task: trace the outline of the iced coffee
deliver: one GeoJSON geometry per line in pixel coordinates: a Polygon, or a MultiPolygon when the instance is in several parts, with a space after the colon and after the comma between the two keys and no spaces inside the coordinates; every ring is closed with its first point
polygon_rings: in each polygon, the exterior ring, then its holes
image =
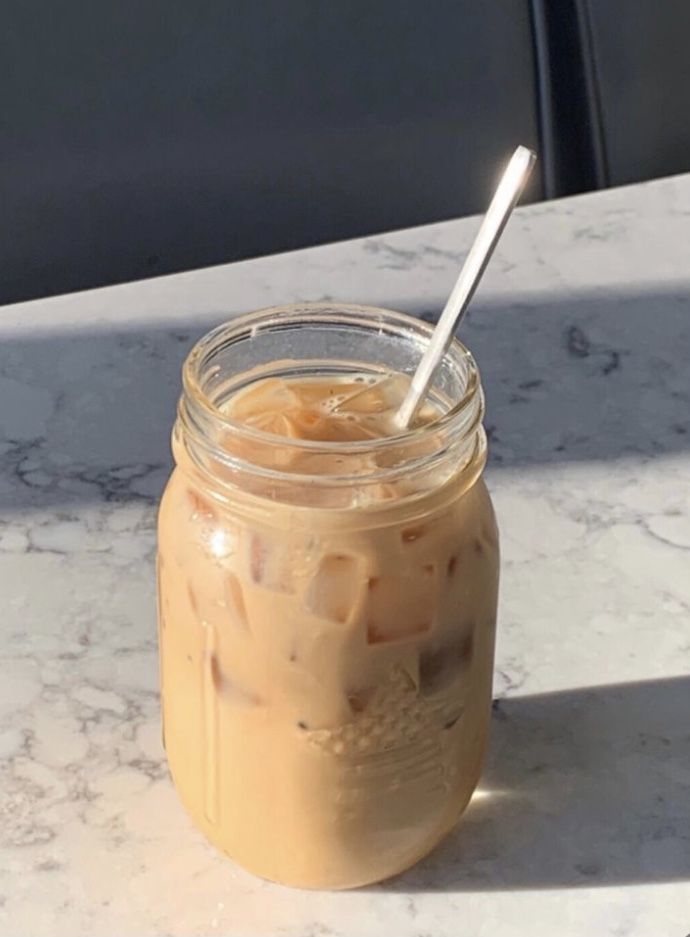
{"type": "MultiPolygon", "coordinates": [[[[164,494],[159,521],[159,629],[165,746],[175,785],[192,818],[214,844],[251,872],[279,882],[304,887],[342,888],[370,883],[404,870],[428,852],[455,824],[473,792],[480,773],[489,720],[498,574],[498,539],[492,507],[481,474],[485,458],[480,386],[436,389],[411,430],[402,434],[394,419],[410,379],[381,362],[324,358],[317,340],[316,357],[268,360],[226,375],[212,357],[197,356],[189,367],[205,371],[206,382],[188,377],[174,437],[176,468],[164,494]]],[[[450,350],[467,364],[470,356],[460,347],[450,350]]],[[[396,325],[407,318],[388,313],[396,325]]]]}

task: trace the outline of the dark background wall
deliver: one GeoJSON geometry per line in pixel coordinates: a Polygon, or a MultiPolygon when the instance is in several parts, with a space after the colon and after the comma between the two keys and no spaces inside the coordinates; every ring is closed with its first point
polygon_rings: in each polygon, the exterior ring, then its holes
{"type": "Polygon", "coordinates": [[[484,203],[498,163],[518,140],[537,146],[533,66],[528,8],[515,0],[400,2],[277,0],[217,2],[68,2],[26,0],[6,5],[0,51],[6,78],[0,85],[3,226],[0,235],[3,301],[7,301],[214,263],[477,211],[484,203]]]}
{"type": "Polygon", "coordinates": [[[8,0],[2,5],[0,107],[0,302],[8,302],[217,263],[476,212],[484,207],[500,165],[518,141],[536,147],[542,158],[528,197],[535,198],[686,168],[690,139],[678,107],[678,80],[687,92],[688,69],[679,22],[690,25],[690,5],[680,0],[635,0],[635,11],[646,10],[637,32],[624,0],[596,4],[578,0],[260,0],[136,2],[8,0]],[[658,107],[657,79],[667,88],[664,116],[658,107]],[[642,32],[655,37],[652,50],[642,32]]]}
{"type": "Polygon", "coordinates": [[[603,184],[617,185],[657,176],[690,170],[690,1],[681,0],[577,0],[591,88],[597,115],[596,129],[602,134],[603,184]]]}

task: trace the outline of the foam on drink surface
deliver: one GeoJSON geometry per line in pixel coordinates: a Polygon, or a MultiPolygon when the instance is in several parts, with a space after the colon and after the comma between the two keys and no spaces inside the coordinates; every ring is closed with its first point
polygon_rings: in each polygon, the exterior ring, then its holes
{"type": "MultiPolygon", "coordinates": [[[[356,442],[394,436],[400,433],[395,417],[409,387],[410,379],[406,375],[392,372],[382,375],[355,374],[346,376],[318,377],[268,378],[258,380],[239,392],[224,404],[223,411],[232,419],[247,426],[291,439],[321,442],[356,442]]],[[[422,407],[416,422],[417,426],[432,422],[440,414],[434,405],[427,404],[422,407]]]]}

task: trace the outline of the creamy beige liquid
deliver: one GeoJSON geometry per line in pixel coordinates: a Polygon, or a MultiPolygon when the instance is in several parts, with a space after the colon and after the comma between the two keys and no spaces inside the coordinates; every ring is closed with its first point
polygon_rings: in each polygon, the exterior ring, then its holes
{"type": "MultiPolygon", "coordinates": [[[[354,496],[347,509],[324,507],[316,490],[309,508],[237,491],[222,502],[200,486],[182,452],[177,453],[178,465],[163,496],[159,525],[160,643],[165,745],[177,790],[196,823],[216,845],[249,870],[270,879],[297,886],[343,888],[369,883],[402,871],[428,852],[454,825],[469,799],[480,774],[489,720],[498,574],[497,530],[486,487],[467,467],[438,487],[409,492],[378,490],[376,506],[354,496]]],[[[396,432],[392,418],[408,384],[402,376],[374,379],[362,376],[350,379],[264,380],[231,398],[225,412],[237,421],[288,438],[324,441],[376,439],[396,432]]],[[[286,458],[293,473],[313,468],[313,454],[292,452],[286,458]]],[[[438,412],[427,406],[421,422],[434,420],[438,412]]]]}

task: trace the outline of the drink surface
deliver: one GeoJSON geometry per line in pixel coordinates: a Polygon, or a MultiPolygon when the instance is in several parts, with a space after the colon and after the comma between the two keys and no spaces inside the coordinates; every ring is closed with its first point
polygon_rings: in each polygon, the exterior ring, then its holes
{"type": "MultiPolygon", "coordinates": [[[[373,440],[401,433],[394,418],[410,384],[408,376],[397,373],[388,373],[380,375],[355,374],[346,376],[310,377],[292,379],[270,378],[256,382],[230,399],[223,409],[226,414],[242,424],[289,438],[325,442],[349,442],[373,440]]],[[[421,407],[415,426],[428,424],[441,414],[432,404],[421,407]]]]}
{"type": "MultiPolygon", "coordinates": [[[[339,474],[344,459],[337,447],[289,449],[290,441],[361,444],[361,450],[347,456],[347,471],[365,475],[390,466],[391,454],[377,443],[398,433],[393,419],[409,383],[399,374],[327,376],[270,378],[251,383],[223,404],[222,411],[234,423],[275,435],[284,470],[305,476],[300,506],[269,499],[270,486],[245,493],[240,486],[220,499],[202,483],[181,448],[161,506],[159,526],[159,564],[161,673],[166,748],[176,786],[191,816],[213,842],[248,869],[270,879],[305,887],[348,887],[372,882],[403,870],[429,851],[456,822],[477,783],[488,730],[498,571],[497,532],[488,492],[473,467],[447,468],[441,484],[406,479],[396,485],[377,484],[376,503],[386,510],[371,514],[367,498],[325,503],[312,476],[339,474]]],[[[253,442],[248,436],[238,448],[230,428],[227,450],[251,458],[253,442]]],[[[441,412],[431,403],[420,412],[417,425],[432,425],[441,412]]]]}

